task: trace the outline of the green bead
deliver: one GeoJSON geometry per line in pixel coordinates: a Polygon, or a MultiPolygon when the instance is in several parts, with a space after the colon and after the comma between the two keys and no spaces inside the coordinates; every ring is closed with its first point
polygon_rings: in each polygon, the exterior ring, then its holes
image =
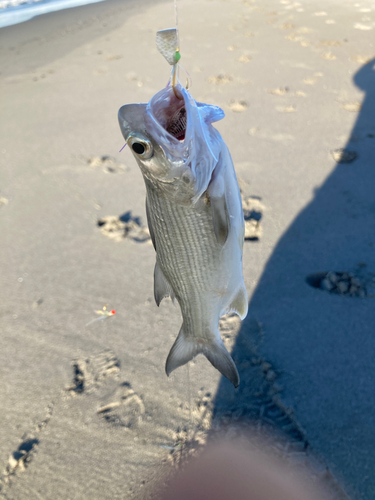
{"type": "Polygon", "coordinates": [[[175,61],[176,63],[180,60],[181,56],[180,52],[176,51],[175,55],[174,56],[175,61]]]}

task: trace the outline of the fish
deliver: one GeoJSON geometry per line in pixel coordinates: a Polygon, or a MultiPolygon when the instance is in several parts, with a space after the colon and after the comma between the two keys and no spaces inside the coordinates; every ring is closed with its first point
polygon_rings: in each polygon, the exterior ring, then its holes
{"type": "Polygon", "coordinates": [[[118,115],[121,132],[142,173],[146,188],[146,215],[151,238],[156,254],[156,262],[154,272],[154,295],[157,307],[166,296],[177,301],[180,307],[183,321],[180,331],[167,357],[165,368],[168,377],[173,370],[184,365],[199,354],[203,354],[217,370],[237,387],[240,382],[238,371],[220,336],[219,325],[220,316],[235,312],[243,320],[247,314],[248,298],[243,276],[242,261],[244,238],[244,220],[240,192],[230,152],[219,132],[212,124],[224,117],[224,111],[219,107],[195,101],[189,92],[179,82],[174,86],[168,86],[154,95],[148,103],[126,104],[120,108],[118,115]]]}

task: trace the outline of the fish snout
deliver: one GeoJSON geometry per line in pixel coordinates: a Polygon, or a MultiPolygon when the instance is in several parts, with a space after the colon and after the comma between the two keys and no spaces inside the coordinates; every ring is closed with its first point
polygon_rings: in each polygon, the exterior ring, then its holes
{"type": "Polygon", "coordinates": [[[119,123],[122,134],[127,142],[128,137],[131,132],[138,131],[144,134],[146,131],[144,116],[145,110],[147,105],[143,103],[137,104],[128,104],[123,106],[119,109],[118,116],[119,123]]]}

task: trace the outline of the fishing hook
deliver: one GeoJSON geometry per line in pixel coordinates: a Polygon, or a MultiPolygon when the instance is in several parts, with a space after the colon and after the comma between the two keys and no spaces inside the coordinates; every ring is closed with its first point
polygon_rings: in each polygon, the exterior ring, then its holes
{"type": "Polygon", "coordinates": [[[177,75],[177,70],[178,62],[181,57],[179,50],[177,46],[176,51],[174,58],[176,62],[173,66],[172,73],[172,88],[175,95],[178,99],[183,100],[183,99],[182,95],[178,93],[176,87],[178,78],[177,75]]]}

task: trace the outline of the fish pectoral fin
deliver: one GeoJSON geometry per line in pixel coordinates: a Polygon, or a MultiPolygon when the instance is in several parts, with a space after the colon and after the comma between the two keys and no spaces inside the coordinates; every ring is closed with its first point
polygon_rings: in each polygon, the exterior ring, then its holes
{"type": "Polygon", "coordinates": [[[230,220],[225,197],[225,193],[219,198],[211,197],[210,199],[211,205],[213,224],[215,236],[218,243],[223,246],[226,242],[228,237],[230,220]]]}
{"type": "Polygon", "coordinates": [[[175,298],[174,292],[165,277],[159,265],[158,261],[156,261],[154,272],[154,297],[158,308],[163,298],[170,296],[173,302],[175,298]]]}
{"type": "Polygon", "coordinates": [[[210,201],[214,230],[217,241],[220,245],[224,245],[228,238],[230,223],[230,219],[226,200],[225,187],[225,183],[223,174],[224,164],[221,155],[219,161],[214,170],[212,176],[208,189],[208,193],[210,201]]]}
{"type": "Polygon", "coordinates": [[[247,291],[244,285],[242,288],[240,288],[236,295],[234,299],[231,303],[226,312],[228,314],[233,312],[237,314],[241,319],[242,320],[246,317],[248,310],[248,300],[247,291]]]}
{"type": "Polygon", "coordinates": [[[156,252],[156,248],[155,237],[153,229],[149,212],[148,202],[146,196],[146,214],[148,226],[152,242],[153,245],[156,252]]]}
{"type": "Polygon", "coordinates": [[[209,123],[217,122],[225,117],[225,113],[224,112],[220,107],[212,105],[205,104],[197,102],[197,106],[199,110],[199,112],[203,120],[209,123]]]}
{"type": "Polygon", "coordinates": [[[180,332],[168,355],[165,368],[167,376],[175,369],[185,364],[202,352],[213,366],[236,387],[238,387],[240,380],[237,369],[233,360],[222,342],[215,339],[211,342],[200,342],[192,338],[186,339],[183,329],[182,327],[180,332]]]}

